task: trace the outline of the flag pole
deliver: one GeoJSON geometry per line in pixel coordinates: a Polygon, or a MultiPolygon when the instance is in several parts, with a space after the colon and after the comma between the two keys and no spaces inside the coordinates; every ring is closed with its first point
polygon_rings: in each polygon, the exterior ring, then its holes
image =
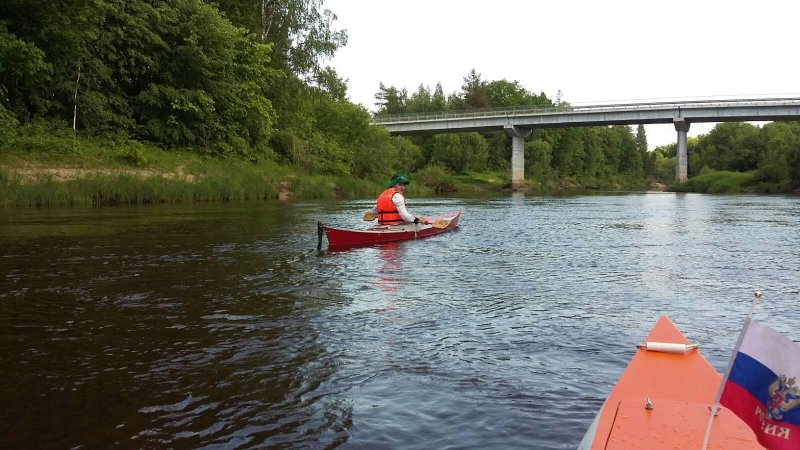
{"type": "Polygon", "coordinates": [[[731,371],[733,363],[742,343],[743,338],[751,320],[758,301],[762,296],[761,292],[756,291],[748,313],[745,319],[736,344],[729,358],[728,364],[723,376],[713,404],[709,406],[710,413],[705,432],[702,448],[702,450],[706,450],[710,436],[711,429],[713,424],[713,418],[717,415],[720,408],[720,400],[731,371]]]}

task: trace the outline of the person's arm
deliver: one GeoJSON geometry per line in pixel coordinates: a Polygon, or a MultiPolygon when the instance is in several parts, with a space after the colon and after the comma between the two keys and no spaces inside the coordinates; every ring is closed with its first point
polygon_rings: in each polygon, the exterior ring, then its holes
{"type": "Polygon", "coordinates": [[[399,193],[395,193],[392,197],[392,201],[397,208],[398,212],[402,219],[406,222],[415,222],[415,216],[408,212],[405,206],[405,200],[403,196],[399,193]]]}

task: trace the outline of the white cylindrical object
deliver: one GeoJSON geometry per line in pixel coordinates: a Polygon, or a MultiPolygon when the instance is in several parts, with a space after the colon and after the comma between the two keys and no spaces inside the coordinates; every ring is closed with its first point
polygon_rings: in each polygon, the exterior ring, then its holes
{"type": "Polygon", "coordinates": [[[647,341],[646,344],[646,350],[649,351],[661,352],[665,353],[684,354],[688,351],[688,346],[685,344],[672,343],[656,342],[651,342],[647,341]]]}

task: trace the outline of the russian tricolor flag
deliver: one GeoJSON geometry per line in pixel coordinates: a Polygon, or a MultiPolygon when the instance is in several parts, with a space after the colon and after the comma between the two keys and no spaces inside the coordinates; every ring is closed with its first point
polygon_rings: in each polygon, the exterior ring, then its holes
{"type": "Polygon", "coordinates": [[[762,445],[773,450],[800,450],[800,346],[769,327],[749,320],[741,340],[741,344],[734,360],[720,400],[721,404],[731,410],[753,429],[762,445]]]}

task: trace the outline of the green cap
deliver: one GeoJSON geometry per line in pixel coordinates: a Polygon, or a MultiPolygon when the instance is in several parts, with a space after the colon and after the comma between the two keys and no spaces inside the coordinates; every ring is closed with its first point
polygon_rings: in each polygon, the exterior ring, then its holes
{"type": "Polygon", "coordinates": [[[400,174],[395,174],[391,179],[388,184],[389,187],[393,186],[397,184],[407,185],[410,184],[410,181],[406,175],[400,174]]]}

